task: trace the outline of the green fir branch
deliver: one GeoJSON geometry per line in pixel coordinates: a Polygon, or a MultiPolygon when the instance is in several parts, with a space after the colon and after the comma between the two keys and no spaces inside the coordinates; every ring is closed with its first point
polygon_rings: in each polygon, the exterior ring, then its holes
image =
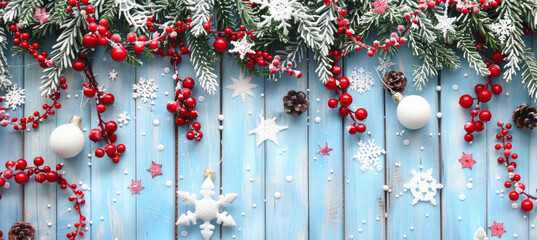
{"type": "Polygon", "coordinates": [[[482,59],[481,55],[476,51],[475,43],[471,37],[468,33],[465,33],[460,36],[459,43],[458,41],[457,46],[462,52],[464,57],[468,61],[470,68],[474,68],[478,74],[484,77],[490,75],[490,71],[482,59]]]}
{"type": "Polygon", "coordinates": [[[185,4],[187,5],[187,9],[190,11],[192,20],[191,24],[192,26],[190,33],[197,37],[203,36],[207,35],[207,32],[202,25],[206,22],[210,22],[210,18],[212,7],[212,0],[184,0],[185,4]]]}
{"type": "Polygon", "coordinates": [[[524,54],[524,70],[522,73],[522,82],[524,86],[528,91],[529,95],[537,102],[537,61],[531,49],[526,49],[525,53],[524,54]]]}
{"type": "Polygon", "coordinates": [[[192,34],[187,34],[186,36],[187,44],[191,54],[191,61],[195,72],[199,82],[203,89],[209,94],[215,94],[218,86],[217,77],[215,70],[213,66],[213,62],[216,57],[213,49],[208,43],[209,38],[206,36],[204,36],[197,38],[192,34]]]}

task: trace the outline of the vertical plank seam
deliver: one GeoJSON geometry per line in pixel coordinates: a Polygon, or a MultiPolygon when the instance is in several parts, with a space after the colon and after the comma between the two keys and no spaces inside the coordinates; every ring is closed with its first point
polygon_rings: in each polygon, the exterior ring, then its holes
{"type": "MultiPolygon", "coordinates": [[[[307,172],[307,207],[308,208],[307,215],[307,220],[308,218],[307,225],[308,239],[310,239],[310,208],[310,194],[309,183],[310,171],[309,170],[310,153],[309,149],[310,145],[310,117],[309,119],[310,113],[310,109],[308,106],[307,114],[308,118],[307,119],[307,143],[306,141],[308,151],[307,152],[307,163],[306,161],[307,167],[306,166],[307,172]]],[[[306,55],[307,56],[305,60],[306,62],[306,88],[309,95],[309,52],[307,52],[306,55]]]]}
{"type": "MultiPolygon", "coordinates": [[[[340,118],[341,123],[341,127],[342,149],[342,175],[343,173],[342,180],[342,227],[343,239],[347,238],[346,237],[346,213],[345,209],[346,205],[345,196],[346,196],[345,189],[346,170],[345,165],[345,126],[344,128],[345,122],[345,118],[340,118]]],[[[343,65],[343,71],[341,72],[345,73],[345,63],[346,61],[344,56],[342,63],[343,61],[342,67],[343,65]]]]}
{"type": "MultiPolygon", "coordinates": [[[[223,192],[222,187],[223,189],[223,179],[222,175],[223,171],[223,136],[222,131],[219,131],[219,147],[220,165],[219,169],[220,175],[219,173],[220,183],[220,194],[221,196],[223,192]]],[[[223,59],[224,55],[222,53],[222,57],[220,59],[219,63],[220,67],[219,72],[220,73],[219,80],[219,114],[222,115],[223,113],[223,84],[222,80],[223,72],[223,59]]],[[[222,239],[223,230],[221,226],[220,229],[220,239],[222,239]]]]}
{"type": "MultiPolygon", "coordinates": [[[[264,239],[268,238],[267,237],[267,200],[266,202],[267,196],[266,192],[267,188],[267,150],[266,141],[264,141],[263,144],[263,161],[264,185],[263,193],[264,195],[264,212],[265,210],[264,217],[264,239]]],[[[266,84],[267,80],[266,77],[263,77],[263,92],[265,97],[263,97],[263,111],[262,113],[264,117],[265,120],[266,118],[266,101],[267,97],[266,90],[266,84]]]]}
{"type": "MultiPolygon", "coordinates": [[[[439,174],[438,178],[440,183],[443,183],[442,174],[443,167],[442,160],[442,133],[441,135],[442,126],[441,122],[442,118],[437,118],[438,126],[437,132],[438,144],[438,160],[439,168],[438,170],[439,174]]],[[[439,205],[440,214],[439,216],[440,220],[439,224],[440,228],[440,240],[444,239],[443,238],[443,203],[442,199],[443,195],[443,191],[439,191],[439,200],[440,198],[439,205]]],[[[441,104],[441,91],[437,91],[437,98],[438,102],[437,104],[438,108],[438,112],[442,113],[441,104]]],[[[441,76],[442,72],[438,70],[437,79],[438,81],[437,86],[441,86],[441,76]]]]}
{"type": "MultiPolygon", "coordinates": [[[[179,166],[179,139],[178,141],[179,136],[178,132],[178,128],[177,124],[174,123],[174,131],[175,137],[174,141],[175,147],[175,176],[174,175],[175,181],[175,193],[174,191],[175,198],[174,196],[175,202],[175,223],[178,219],[178,208],[179,203],[177,194],[178,188],[178,182],[179,182],[178,178],[179,170],[178,172],[179,166]]],[[[175,234],[175,240],[178,240],[179,235],[178,230],[178,226],[174,224],[175,234]]],[[[174,80],[175,85],[177,80],[175,78],[174,80]]]]}
{"type": "MultiPolygon", "coordinates": [[[[134,144],[134,152],[135,152],[134,156],[135,162],[134,164],[135,170],[134,169],[135,175],[135,179],[137,179],[137,156],[136,152],[137,146],[137,142],[135,139],[134,144]]],[[[137,107],[136,109],[137,101],[136,99],[134,102],[135,115],[134,113],[135,119],[135,126],[137,126],[138,120],[137,116],[138,114],[137,107]]],[[[135,70],[134,81],[136,84],[136,80],[138,77],[138,72],[139,68],[135,66],[135,70]]],[[[138,211],[135,211],[135,225],[137,228],[138,224],[138,211]]],[[[138,209],[137,204],[138,196],[135,196],[135,209],[138,209]]],[[[136,230],[135,239],[138,239],[138,231],[137,232],[136,230]]],[[[135,137],[137,134],[137,127],[135,127],[135,137]]]]}
{"type": "MultiPolygon", "coordinates": [[[[26,186],[22,185],[22,221],[25,222],[26,222],[25,215],[25,187],[26,186]]],[[[23,67],[22,74],[22,87],[25,88],[25,61],[25,57],[22,57],[22,63],[23,67]]],[[[26,159],[25,152],[25,131],[22,131],[22,158],[25,159],[26,159]]],[[[25,104],[21,107],[23,107],[23,112],[22,110],[23,115],[24,115],[26,108],[26,104],[25,104]]]]}
{"type": "MultiPolygon", "coordinates": [[[[381,218],[384,223],[384,235],[385,239],[388,239],[388,223],[387,219],[389,206],[389,198],[390,196],[388,191],[384,191],[384,210],[382,213],[381,218]]],[[[386,151],[387,147],[387,133],[386,128],[387,130],[386,115],[386,92],[382,87],[381,89],[383,97],[383,114],[384,136],[384,148],[386,151]]],[[[388,181],[388,152],[387,150],[384,156],[384,183],[388,186],[389,186],[388,181]]],[[[381,81],[385,81],[382,78],[381,81]]]]}

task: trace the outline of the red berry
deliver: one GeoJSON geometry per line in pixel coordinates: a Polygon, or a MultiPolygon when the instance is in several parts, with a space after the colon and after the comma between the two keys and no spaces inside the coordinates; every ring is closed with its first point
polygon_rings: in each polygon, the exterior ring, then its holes
{"type": "Polygon", "coordinates": [[[502,93],[502,89],[503,90],[501,85],[497,84],[496,84],[491,87],[491,91],[494,95],[498,95],[502,93]]]}
{"type": "Polygon", "coordinates": [[[100,113],[104,113],[106,110],[106,106],[103,104],[98,104],[96,108],[97,112],[100,113]]]}
{"type": "Polygon", "coordinates": [[[192,132],[187,132],[186,137],[188,140],[193,140],[195,138],[195,134],[192,132]]]}
{"type": "Polygon", "coordinates": [[[196,104],[196,100],[194,98],[190,97],[186,99],[185,102],[185,106],[189,108],[191,108],[195,106],[196,104]]]}
{"type": "Polygon", "coordinates": [[[331,108],[336,108],[338,106],[338,102],[337,99],[332,99],[334,98],[328,100],[328,106],[331,108]]]}
{"type": "Polygon", "coordinates": [[[117,150],[117,152],[122,153],[126,151],[126,146],[123,144],[118,144],[116,148],[117,150]]]}
{"type": "Polygon", "coordinates": [[[473,103],[473,98],[469,95],[467,94],[460,97],[459,102],[460,106],[464,108],[468,108],[472,107],[473,103]]]}
{"type": "Polygon", "coordinates": [[[366,126],[363,124],[359,124],[357,127],[358,132],[362,133],[366,131],[366,126]]]}
{"type": "Polygon", "coordinates": [[[5,167],[8,169],[13,168],[16,166],[16,162],[12,160],[10,160],[5,163],[5,167]]]}
{"type": "Polygon", "coordinates": [[[101,148],[99,148],[95,150],[95,156],[99,158],[101,158],[105,155],[105,151],[101,148]]]}
{"type": "Polygon", "coordinates": [[[194,87],[195,83],[193,79],[189,77],[188,77],[184,79],[183,82],[183,87],[190,89],[192,89],[194,87]]]}
{"type": "Polygon", "coordinates": [[[94,142],[100,141],[102,137],[102,134],[100,130],[96,129],[92,129],[89,134],[89,139],[94,142]]]}
{"type": "Polygon", "coordinates": [[[97,37],[92,34],[88,34],[83,37],[83,41],[82,41],[84,45],[85,46],[89,48],[93,48],[97,46],[98,42],[98,41],[97,37]]]}
{"type": "Polygon", "coordinates": [[[222,38],[217,38],[214,43],[213,46],[214,47],[216,51],[220,52],[224,52],[228,47],[228,43],[226,39],[222,38]]]}
{"type": "Polygon", "coordinates": [[[73,69],[76,71],[80,71],[84,70],[85,64],[81,61],[77,61],[73,63],[73,69]]]}
{"type": "Polygon", "coordinates": [[[5,179],[4,179],[0,177],[0,188],[2,188],[5,184],[5,179]]]}
{"type": "Polygon", "coordinates": [[[501,69],[497,64],[493,64],[489,66],[489,71],[491,72],[490,77],[496,77],[500,75],[501,73],[501,69]]]}
{"type": "Polygon", "coordinates": [[[464,137],[465,141],[470,142],[473,140],[473,135],[469,133],[466,133],[464,137]]]}
{"type": "Polygon", "coordinates": [[[361,121],[366,119],[368,115],[367,111],[363,108],[360,108],[356,110],[355,115],[356,118],[361,121]]]}
{"type": "Polygon", "coordinates": [[[484,130],[484,126],[483,122],[479,121],[475,121],[474,124],[475,130],[478,132],[480,132],[484,130]]]}
{"type": "Polygon", "coordinates": [[[485,86],[483,84],[479,84],[475,86],[474,90],[477,95],[481,90],[485,89],[485,86]]]}
{"type": "Polygon", "coordinates": [[[521,176],[519,174],[515,174],[512,179],[515,181],[520,181],[521,180],[521,176]]]}
{"type": "Polygon", "coordinates": [[[54,182],[58,181],[58,177],[59,177],[57,173],[58,172],[50,171],[48,172],[47,172],[46,176],[46,180],[50,182],[54,182]]]}
{"type": "Polygon", "coordinates": [[[108,133],[112,133],[116,131],[118,127],[115,121],[108,121],[105,125],[105,129],[108,133]]]}
{"type": "Polygon", "coordinates": [[[20,184],[24,184],[29,181],[29,176],[24,172],[19,172],[15,175],[15,179],[14,177],[16,183],[20,184]]]}
{"type": "Polygon", "coordinates": [[[38,157],[34,158],[34,163],[36,166],[40,166],[44,164],[44,161],[42,157],[38,157]]]}
{"type": "Polygon", "coordinates": [[[157,49],[159,45],[159,43],[155,40],[151,40],[149,45],[151,49],[157,49]]]}
{"type": "Polygon", "coordinates": [[[346,117],[349,113],[349,111],[348,107],[342,106],[339,109],[339,113],[342,117],[346,117]]]}
{"type": "Polygon", "coordinates": [[[494,63],[499,64],[503,63],[504,59],[504,57],[501,52],[502,51],[497,50],[492,53],[492,61],[493,59],[494,63]]]}
{"type": "Polygon", "coordinates": [[[334,65],[331,70],[332,70],[333,76],[336,76],[341,74],[342,70],[340,66],[336,65],[334,65]]]}
{"type": "Polygon", "coordinates": [[[504,184],[504,185],[506,188],[510,188],[512,185],[513,184],[509,181],[506,181],[504,184]]]}
{"type": "Polygon", "coordinates": [[[3,177],[6,179],[11,179],[13,176],[13,172],[10,170],[6,170],[5,172],[4,170],[3,177]]]}
{"type": "Polygon", "coordinates": [[[348,128],[348,132],[351,134],[356,134],[358,132],[358,128],[353,124],[354,125],[350,125],[348,128]]]}
{"type": "Polygon", "coordinates": [[[116,47],[112,50],[111,55],[112,59],[117,62],[122,62],[127,58],[127,54],[128,54],[124,47],[116,47]]]}
{"type": "Polygon", "coordinates": [[[482,90],[478,93],[478,100],[482,102],[483,102],[487,103],[486,102],[490,101],[490,100],[492,96],[492,95],[491,91],[487,89],[484,89],[482,90]]]}
{"type": "Polygon", "coordinates": [[[468,121],[470,122],[467,122],[464,126],[465,131],[468,133],[473,133],[475,131],[475,127],[473,122],[472,121],[468,121]]]}
{"type": "Polygon", "coordinates": [[[176,125],[181,126],[183,126],[186,122],[186,120],[185,119],[180,117],[176,117],[175,120],[176,125]]]}
{"type": "Polygon", "coordinates": [[[515,191],[513,191],[509,193],[509,198],[513,201],[515,201],[519,199],[519,194],[515,191]]]}
{"type": "Polygon", "coordinates": [[[341,95],[340,94],[339,100],[342,106],[350,106],[348,105],[352,104],[352,96],[350,94],[346,93],[345,93],[341,95]]]}
{"type": "Polygon", "coordinates": [[[325,83],[325,87],[329,90],[333,90],[337,88],[337,86],[336,79],[333,77],[328,77],[328,81],[325,83]]]}
{"type": "Polygon", "coordinates": [[[339,83],[339,87],[343,90],[345,90],[350,86],[350,82],[348,78],[344,76],[343,76],[338,79],[339,83]]]}
{"type": "Polygon", "coordinates": [[[135,33],[133,33],[131,32],[127,34],[127,39],[129,42],[133,42],[136,41],[137,37],[135,33]]]}
{"type": "Polygon", "coordinates": [[[197,122],[196,122],[192,124],[193,129],[197,131],[199,131],[201,128],[201,124],[197,122]]]}
{"type": "Polygon", "coordinates": [[[174,114],[178,112],[179,104],[178,102],[174,101],[169,101],[167,104],[167,109],[169,112],[174,114]]]}
{"type": "Polygon", "coordinates": [[[521,205],[520,205],[522,209],[523,210],[527,212],[531,211],[533,208],[533,204],[531,200],[529,199],[524,199],[526,200],[522,201],[521,205]]]}
{"type": "Polygon", "coordinates": [[[486,110],[482,110],[479,114],[479,118],[481,121],[486,122],[490,121],[491,117],[491,115],[490,111],[486,110]]]}
{"type": "Polygon", "coordinates": [[[193,120],[197,118],[199,114],[198,113],[196,109],[191,109],[189,112],[188,117],[189,115],[189,118],[193,120]]]}
{"type": "Polygon", "coordinates": [[[115,99],[114,95],[110,93],[106,93],[108,94],[103,95],[102,99],[101,99],[103,104],[108,105],[110,105],[114,103],[115,99]]]}
{"type": "Polygon", "coordinates": [[[24,170],[26,168],[27,164],[26,160],[22,159],[18,159],[20,160],[17,160],[16,165],[16,169],[20,170],[24,170]]]}
{"type": "Polygon", "coordinates": [[[116,147],[112,144],[107,144],[104,149],[106,153],[106,154],[111,155],[115,154],[116,152],[116,147]]]}
{"type": "Polygon", "coordinates": [[[92,87],[84,87],[83,90],[84,95],[89,98],[93,98],[94,97],[96,93],[96,89],[92,87]]]}

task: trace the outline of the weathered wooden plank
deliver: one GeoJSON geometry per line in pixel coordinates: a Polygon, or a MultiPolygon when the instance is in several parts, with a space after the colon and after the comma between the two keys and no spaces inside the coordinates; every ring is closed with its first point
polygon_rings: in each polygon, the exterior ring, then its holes
{"type": "MultiPolygon", "coordinates": [[[[196,109],[199,113],[198,121],[201,125],[201,130],[203,134],[203,139],[199,142],[186,140],[185,134],[189,131],[187,126],[179,127],[177,139],[178,163],[178,190],[194,193],[201,199],[200,190],[204,179],[203,175],[205,170],[210,168],[217,172],[213,180],[215,187],[215,199],[219,193],[218,189],[222,177],[219,163],[221,158],[220,149],[220,140],[221,136],[218,117],[220,114],[220,91],[213,95],[208,95],[200,85],[198,80],[195,76],[192,65],[189,59],[185,57],[179,67],[179,76],[182,80],[186,77],[190,77],[194,78],[196,85],[193,90],[193,94],[197,101],[196,109]]],[[[178,232],[182,239],[202,239],[199,226],[202,222],[198,221],[196,225],[192,226],[178,226],[178,232]]],[[[190,211],[194,212],[194,206],[188,206],[177,197],[178,217],[190,211]]],[[[220,226],[216,225],[211,239],[220,239],[220,226]]],[[[216,71],[219,72],[219,66],[215,62],[216,71]]],[[[228,192],[224,187],[224,192],[228,192]]]]}
{"type": "MultiPolygon", "coordinates": [[[[308,170],[308,147],[306,143],[308,135],[307,114],[296,117],[284,113],[282,98],[291,90],[307,91],[307,80],[304,76],[298,80],[293,76],[289,76],[285,73],[275,81],[265,81],[265,119],[276,118],[276,125],[289,127],[277,134],[278,144],[267,140],[264,144],[266,151],[266,187],[266,239],[308,239],[308,170]],[[280,198],[275,198],[275,194],[280,192],[280,198]]],[[[304,62],[295,67],[298,71],[307,72],[307,64],[304,62]]],[[[251,203],[258,206],[262,206],[263,202],[258,203],[251,203]]],[[[257,140],[259,136],[248,136],[257,140]]],[[[262,148],[261,144],[258,149],[262,148]]]]}
{"type": "MultiPolygon", "coordinates": [[[[1,188],[0,193],[2,197],[0,201],[0,211],[4,217],[0,218],[0,231],[2,231],[6,234],[14,222],[22,220],[23,214],[23,188],[12,180],[8,181],[11,183],[9,188],[1,188]]],[[[23,136],[24,132],[20,131],[15,131],[12,126],[0,128],[0,151],[2,154],[0,158],[0,167],[4,168],[6,162],[10,160],[16,160],[23,157],[23,136]]],[[[13,57],[9,52],[4,52],[11,67],[9,70],[12,77],[12,82],[23,88],[24,86],[24,58],[19,56],[13,57]]],[[[20,106],[15,111],[7,110],[8,113],[13,117],[21,118],[24,112],[24,106],[20,106]]]]}
{"type": "MultiPolygon", "coordinates": [[[[386,239],[384,214],[386,210],[383,186],[386,180],[385,171],[385,155],[378,156],[381,164],[380,170],[374,166],[369,170],[365,171],[361,170],[362,164],[353,156],[358,155],[360,147],[357,142],[363,141],[366,145],[370,141],[374,141],[375,145],[385,148],[384,98],[384,90],[375,69],[378,64],[378,58],[368,57],[364,52],[345,59],[344,73],[349,79],[358,78],[357,74],[365,74],[365,78],[369,76],[374,82],[371,90],[361,94],[350,89],[346,91],[353,97],[352,109],[365,108],[369,114],[365,122],[367,129],[365,133],[353,135],[349,134],[346,128],[354,122],[347,116],[343,131],[344,138],[345,178],[345,238],[366,239],[386,239]],[[361,204],[356,204],[357,200],[361,204]]],[[[339,117],[338,111],[333,109],[333,114],[339,117]]],[[[332,120],[330,124],[336,121],[332,120]]]]}
{"type": "MultiPolygon", "coordinates": [[[[537,187],[537,178],[531,174],[537,172],[537,149],[530,146],[536,146],[537,142],[537,134],[533,131],[529,131],[532,133],[524,133],[532,136],[529,143],[528,141],[525,145],[517,146],[521,148],[525,147],[529,148],[529,155],[525,157],[519,157],[520,161],[529,161],[529,169],[530,175],[526,178],[529,182],[526,184],[526,188],[531,195],[535,196],[536,192],[532,191],[537,187]]],[[[537,239],[537,232],[535,226],[537,226],[537,218],[533,217],[529,217],[529,235],[530,239],[537,239]]],[[[534,41],[535,34],[533,34],[531,40],[531,45],[534,56],[537,52],[537,41],[534,41]]],[[[535,214],[536,206],[534,201],[534,210],[528,214],[535,214]]],[[[535,106],[535,102],[530,101],[526,103],[535,106]]],[[[525,88],[524,91],[528,91],[525,88]]]]}
{"type": "Polygon", "coordinates": [[[154,79],[158,87],[157,98],[145,103],[139,97],[136,101],[136,118],[133,122],[136,126],[136,178],[141,180],[145,188],[137,198],[137,223],[137,239],[172,239],[175,235],[175,190],[174,186],[175,178],[175,147],[174,116],[166,110],[166,105],[174,96],[175,83],[172,77],[173,71],[165,75],[164,68],[173,68],[169,63],[169,58],[158,57],[150,61],[146,60],[144,66],[136,68],[137,78],[154,79]],[[152,163],[162,164],[162,176],[157,175],[153,178],[148,170],[152,163]]]}
{"type": "MultiPolygon", "coordinates": [[[[441,85],[441,109],[443,113],[441,128],[441,146],[442,172],[444,188],[442,194],[442,231],[444,239],[472,239],[476,230],[480,227],[486,228],[486,221],[487,169],[487,162],[495,158],[487,158],[487,133],[483,132],[474,134],[474,141],[470,144],[464,140],[465,131],[463,127],[466,122],[470,121],[470,109],[463,109],[459,104],[459,97],[465,94],[476,95],[473,90],[476,84],[485,83],[486,79],[476,74],[475,70],[468,67],[468,63],[461,57],[462,63],[461,69],[455,72],[444,70],[440,73],[441,85]],[[463,168],[458,159],[462,159],[463,153],[472,154],[473,158],[477,163],[471,169],[463,168]]],[[[488,127],[495,127],[494,122],[488,127]]]]}
{"type": "Polygon", "coordinates": [[[412,84],[412,73],[414,69],[413,65],[419,65],[418,58],[412,57],[408,47],[404,46],[394,60],[395,64],[394,69],[404,72],[409,79],[409,83],[404,93],[407,96],[415,94],[422,96],[428,101],[431,107],[432,113],[429,123],[419,130],[408,130],[398,122],[396,113],[397,105],[392,100],[390,94],[385,96],[387,161],[388,183],[391,190],[388,200],[389,205],[388,220],[388,239],[401,239],[406,236],[410,239],[436,239],[441,233],[441,228],[439,224],[441,205],[439,191],[435,197],[437,203],[436,207],[428,202],[422,202],[412,205],[413,196],[409,190],[404,192],[404,185],[412,180],[411,170],[421,171],[425,172],[432,168],[432,177],[440,181],[438,138],[438,122],[435,117],[438,110],[438,97],[434,87],[437,83],[437,78],[429,79],[428,87],[418,94],[412,84]],[[395,133],[405,131],[401,137],[395,133]]]}
{"type": "MultiPolygon", "coordinates": [[[[24,219],[33,225],[36,230],[36,238],[41,239],[41,238],[53,240],[57,238],[58,227],[56,219],[57,209],[57,184],[52,184],[47,182],[40,184],[30,180],[24,187],[24,215],[24,219]]],[[[31,128],[30,132],[25,132],[24,147],[24,157],[33,162],[33,158],[39,156],[43,157],[46,165],[54,169],[59,160],[49,147],[49,138],[51,133],[56,127],[58,116],[51,116],[42,123],[37,130],[31,128]]],[[[41,97],[39,90],[41,84],[39,80],[43,73],[43,69],[37,64],[34,58],[29,55],[24,55],[24,61],[26,64],[24,70],[24,74],[26,93],[26,101],[24,115],[27,116],[33,115],[35,111],[43,112],[42,106],[46,103],[51,104],[50,99],[41,97]]]]}
{"type": "MultiPolygon", "coordinates": [[[[308,61],[308,74],[304,73],[303,77],[307,77],[309,89],[309,99],[310,103],[308,112],[309,116],[308,141],[302,144],[308,144],[309,170],[308,178],[309,196],[309,235],[310,239],[343,239],[344,207],[343,202],[344,198],[343,191],[344,187],[343,156],[343,130],[341,118],[337,110],[332,109],[328,107],[327,103],[329,99],[335,97],[335,93],[327,90],[319,79],[318,75],[315,71],[317,65],[314,60],[308,61]],[[327,155],[323,156],[318,153],[319,149],[327,145],[333,150],[327,155]]],[[[309,53],[308,56],[313,56],[313,53],[309,53]]]]}
{"type": "Polygon", "coordinates": [[[221,123],[223,127],[222,136],[222,179],[223,193],[238,193],[238,197],[233,204],[225,208],[234,219],[238,226],[230,228],[224,227],[222,239],[263,239],[259,237],[265,236],[265,217],[264,204],[265,194],[264,190],[265,182],[265,153],[263,145],[257,148],[255,138],[247,135],[249,131],[256,128],[259,120],[259,116],[263,111],[264,99],[263,95],[264,89],[264,80],[262,76],[254,77],[241,72],[231,57],[227,56],[223,59],[222,74],[222,110],[224,119],[221,123]],[[233,98],[235,91],[227,87],[235,85],[232,79],[251,78],[251,83],[258,85],[251,90],[254,96],[246,95],[244,102],[240,95],[233,98]],[[252,204],[259,206],[252,209],[252,204]]]}
{"type": "MultiPolygon", "coordinates": [[[[118,115],[125,111],[133,118],[131,124],[121,127],[116,133],[118,137],[116,143],[123,143],[126,147],[126,152],[122,155],[119,163],[115,165],[109,157],[99,158],[93,156],[91,160],[92,164],[92,211],[89,220],[94,223],[90,225],[93,239],[136,239],[136,231],[132,230],[136,228],[136,195],[132,195],[127,187],[131,185],[131,180],[138,180],[136,173],[136,153],[134,116],[136,103],[132,98],[132,86],[135,82],[135,68],[124,63],[118,63],[113,61],[108,53],[98,50],[94,58],[93,63],[94,72],[98,73],[96,80],[110,93],[114,94],[115,100],[113,106],[108,106],[107,110],[103,115],[103,120],[108,121],[112,120],[117,121],[118,115]],[[114,81],[110,80],[108,75],[114,68],[118,75],[118,79],[114,81]]],[[[90,101],[89,106],[93,117],[91,128],[97,127],[97,114],[94,101],[90,101]]],[[[101,142],[91,144],[92,153],[98,148],[104,148],[105,144],[101,142]]],[[[140,194],[146,194],[143,190],[140,194]]],[[[146,183],[142,180],[142,185],[146,183]]]]}

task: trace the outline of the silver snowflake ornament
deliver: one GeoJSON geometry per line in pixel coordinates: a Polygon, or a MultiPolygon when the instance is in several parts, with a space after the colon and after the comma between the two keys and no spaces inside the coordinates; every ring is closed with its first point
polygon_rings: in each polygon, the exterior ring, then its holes
{"type": "Polygon", "coordinates": [[[252,0],[249,2],[259,4],[261,9],[268,9],[268,14],[261,16],[265,19],[257,25],[260,27],[271,26],[272,22],[279,23],[276,27],[278,29],[283,29],[283,33],[287,34],[291,25],[288,21],[298,14],[297,7],[296,8],[297,2],[296,0],[252,0]]]}
{"type": "Polygon", "coordinates": [[[216,219],[216,224],[223,224],[223,226],[235,226],[236,224],[232,216],[228,215],[227,211],[220,212],[221,208],[232,204],[239,194],[231,193],[219,196],[217,201],[212,198],[215,193],[214,184],[210,177],[207,177],[201,187],[200,194],[204,197],[198,201],[196,194],[192,194],[188,192],[180,191],[177,192],[180,199],[188,205],[195,205],[195,212],[187,211],[187,214],[182,214],[176,223],[178,225],[188,226],[197,224],[195,220],[199,219],[204,222],[200,225],[201,234],[205,240],[210,239],[214,231],[215,226],[211,224],[211,220],[216,219]]]}
{"type": "Polygon", "coordinates": [[[7,108],[11,108],[12,110],[16,110],[17,106],[19,106],[23,104],[25,104],[25,89],[18,88],[17,84],[13,84],[11,88],[7,91],[6,95],[2,97],[5,103],[5,107],[7,108]]]}
{"type": "Polygon", "coordinates": [[[115,69],[112,69],[111,73],[110,71],[109,74],[109,78],[111,81],[115,81],[116,80],[118,76],[118,71],[117,73],[115,69]]]}
{"type": "Polygon", "coordinates": [[[414,205],[418,203],[418,201],[427,201],[434,205],[437,203],[435,197],[437,190],[441,189],[444,185],[437,183],[436,179],[432,178],[432,168],[424,172],[418,172],[414,169],[410,172],[413,176],[409,183],[404,184],[405,189],[410,189],[413,196],[412,204],[414,205]]]}
{"type": "Polygon", "coordinates": [[[500,41],[501,44],[504,44],[508,36],[515,30],[515,26],[513,25],[511,20],[506,16],[505,15],[504,19],[500,19],[499,22],[490,24],[489,27],[492,32],[497,36],[500,41]]]}
{"type": "Polygon", "coordinates": [[[241,59],[242,59],[249,53],[254,53],[256,52],[252,50],[252,47],[256,45],[254,43],[250,43],[247,41],[247,37],[243,37],[240,41],[231,41],[231,43],[234,47],[234,49],[229,50],[230,53],[237,52],[239,53],[241,59]]]}
{"type": "Polygon", "coordinates": [[[438,21],[438,24],[434,26],[435,29],[441,31],[442,31],[444,38],[446,38],[448,32],[452,34],[455,34],[456,32],[454,28],[454,23],[456,20],[455,16],[451,18],[446,15],[448,14],[441,15],[437,14],[436,17],[438,21]]]}
{"type": "Polygon", "coordinates": [[[374,81],[370,72],[366,72],[363,68],[356,69],[351,72],[350,81],[350,89],[360,94],[361,94],[367,91],[370,91],[373,85],[374,85],[374,81]]]}
{"type": "Polygon", "coordinates": [[[129,114],[125,111],[124,112],[119,114],[118,117],[118,122],[120,126],[120,127],[124,125],[128,125],[128,124],[131,119],[129,114]]]}
{"type": "Polygon", "coordinates": [[[149,99],[155,99],[157,96],[156,92],[158,89],[158,85],[155,84],[154,79],[152,79],[152,78],[148,80],[143,78],[140,78],[138,83],[133,85],[132,87],[134,91],[132,97],[136,99],[140,97],[143,103],[144,102],[145,103],[149,101],[149,99]]]}
{"type": "Polygon", "coordinates": [[[353,155],[353,159],[355,159],[361,163],[361,170],[365,172],[372,169],[374,167],[379,171],[381,171],[383,167],[380,157],[381,155],[386,154],[385,150],[379,146],[374,143],[374,138],[366,143],[362,141],[358,142],[359,148],[357,155],[353,155]]]}
{"type": "Polygon", "coordinates": [[[277,145],[279,145],[277,138],[277,133],[281,132],[280,131],[288,128],[288,126],[278,126],[276,123],[276,117],[267,120],[266,121],[262,115],[260,115],[260,119],[261,121],[256,129],[250,131],[248,134],[256,134],[257,136],[257,146],[258,146],[262,143],[267,140],[271,140],[272,141],[277,145]]]}
{"type": "Polygon", "coordinates": [[[388,72],[392,70],[392,68],[391,67],[395,65],[395,63],[391,61],[392,60],[388,57],[379,57],[378,60],[379,60],[379,64],[375,69],[383,76],[388,72]]]}
{"type": "Polygon", "coordinates": [[[252,79],[252,76],[251,76],[247,78],[245,77],[242,71],[241,71],[238,78],[235,78],[231,77],[233,84],[226,86],[226,88],[234,90],[233,91],[232,98],[234,98],[238,96],[240,96],[243,102],[245,101],[247,95],[254,97],[254,93],[253,93],[252,89],[257,87],[259,85],[251,83],[252,79]]]}

